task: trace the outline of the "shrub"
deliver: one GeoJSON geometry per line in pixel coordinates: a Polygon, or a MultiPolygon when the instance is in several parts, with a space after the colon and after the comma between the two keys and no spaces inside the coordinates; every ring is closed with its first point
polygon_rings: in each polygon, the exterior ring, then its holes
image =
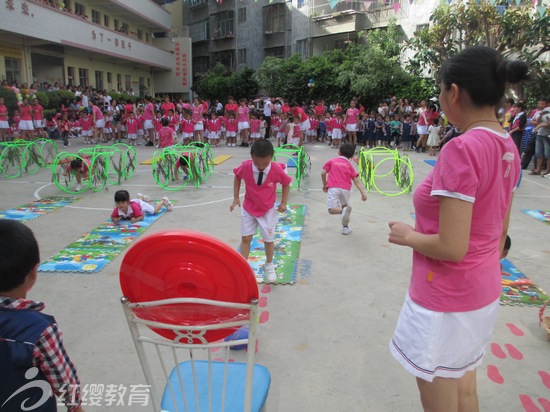
{"type": "Polygon", "coordinates": [[[13,115],[14,110],[16,110],[18,106],[17,105],[17,99],[15,94],[11,89],[5,88],[0,88],[0,97],[3,97],[8,111],[9,116],[13,115]]]}

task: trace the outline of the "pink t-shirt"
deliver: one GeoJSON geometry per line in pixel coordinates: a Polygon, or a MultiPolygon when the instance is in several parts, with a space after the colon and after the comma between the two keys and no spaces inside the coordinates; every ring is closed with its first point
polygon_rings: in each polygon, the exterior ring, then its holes
{"type": "Polygon", "coordinates": [[[0,105],[0,121],[7,121],[8,119],[7,107],[4,105],[0,105]]]}
{"type": "Polygon", "coordinates": [[[33,118],[33,120],[42,120],[43,116],[43,107],[39,104],[32,106],[33,118]]]}
{"type": "Polygon", "coordinates": [[[142,216],[143,214],[142,210],[139,204],[136,202],[131,201],[129,205],[127,213],[116,207],[114,209],[111,215],[112,218],[115,218],[130,219],[134,217],[136,218],[142,216]]]}
{"type": "Polygon", "coordinates": [[[137,132],[138,126],[138,122],[136,118],[132,119],[128,119],[126,123],[126,126],[128,134],[136,134],[137,132]]]}
{"type": "Polygon", "coordinates": [[[194,123],[203,123],[203,106],[201,105],[197,106],[193,106],[192,109],[192,118],[194,123]]]}
{"type": "Polygon", "coordinates": [[[453,139],[443,147],[435,167],[415,190],[413,199],[416,215],[416,231],[426,234],[434,234],[439,232],[439,196],[453,197],[473,203],[471,230],[468,251],[464,258],[457,263],[429,258],[419,252],[413,251],[413,264],[409,295],[414,302],[428,309],[443,312],[459,312],[477,310],[498,299],[501,293],[501,278],[499,246],[503,228],[503,222],[510,205],[512,193],[516,186],[520,175],[520,157],[512,139],[507,135],[501,135],[484,128],[475,128],[460,136],[453,139]]]}
{"type": "Polygon", "coordinates": [[[287,186],[291,183],[291,179],[285,172],[282,165],[275,162],[271,162],[269,171],[262,184],[258,185],[254,178],[253,168],[253,164],[252,160],[246,160],[238,167],[233,170],[235,177],[244,181],[246,186],[246,190],[243,207],[250,215],[257,217],[263,216],[269,210],[274,207],[276,196],[276,186],[278,182],[283,186],[287,186]]]}
{"type": "Polygon", "coordinates": [[[169,112],[169,110],[171,110],[175,111],[175,107],[174,103],[170,102],[165,102],[161,104],[161,108],[163,112],[164,116],[168,116],[169,112]]]}
{"type": "Polygon", "coordinates": [[[193,133],[194,131],[194,124],[192,120],[190,119],[185,119],[181,122],[182,132],[187,133],[193,133]]]}
{"type": "Polygon", "coordinates": [[[168,147],[174,145],[174,132],[172,128],[168,127],[162,127],[158,133],[159,141],[159,147],[161,148],[168,147]]]}
{"type": "Polygon", "coordinates": [[[154,116],[154,107],[153,103],[150,102],[146,105],[143,116],[144,120],[153,120],[154,116]]]}
{"type": "Polygon", "coordinates": [[[252,119],[250,122],[251,129],[251,133],[259,133],[260,127],[260,120],[258,119],[252,119]]]}
{"type": "Polygon", "coordinates": [[[30,105],[23,105],[22,103],[19,107],[20,115],[20,120],[22,120],[27,121],[32,120],[32,106],[30,105]]]}
{"type": "Polygon", "coordinates": [[[95,104],[92,108],[92,113],[95,114],[95,120],[99,120],[104,119],[103,113],[102,113],[101,109],[99,109],[95,104]]]}
{"type": "Polygon", "coordinates": [[[228,132],[237,132],[238,126],[237,122],[235,118],[229,118],[226,123],[226,127],[228,132]]]}
{"type": "Polygon", "coordinates": [[[238,122],[247,122],[249,121],[248,116],[249,112],[249,108],[246,106],[239,106],[237,113],[238,122]]]}
{"type": "Polygon", "coordinates": [[[209,121],[209,130],[213,132],[215,132],[219,131],[221,126],[221,122],[220,119],[213,119],[209,121]]]}
{"type": "Polygon", "coordinates": [[[339,156],[339,157],[331,159],[323,165],[323,170],[328,171],[327,186],[329,188],[340,188],[346,190],[350,190],[351,188],[353,179],[358,176],[358,174],[347,158],[343,156],[339,156]]]}
{"type": "Polygon", "coordinates": [[[346,124],[357,124],[358,121],[359,109],[355,108],[349,108],[346,112],[346,124]]]}

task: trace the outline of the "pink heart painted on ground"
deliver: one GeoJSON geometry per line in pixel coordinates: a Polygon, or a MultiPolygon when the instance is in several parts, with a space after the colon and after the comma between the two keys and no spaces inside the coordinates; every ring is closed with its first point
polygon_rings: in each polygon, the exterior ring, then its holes
{"type": "Polygon", "coordinates": [[[269,311],[262,311],[259,318],[259,323],[261,324],[267,322],[269,319],[269,311]]]}
{"type": "Polygon", "coordinates": [[[495,365],[488,365],[487,368],[487,376],[494,382],[498,384],[502,384],[504,383],[504,379],[495,365]]]}
{"type": "Polygon", "coordinates": [[[521,401],[523,407],[526,412],[541,412],[540,408],[535,404],[531,397],[525,394],[520,394],[519,397],[521,401]]]}
{"type": "Polygon", "coordinates": [[[540,403],[543,408],[545,412],[550,412],[550,400],[543,398],[537,398],[538,402],[540,403]]]}
{"type": "Polygon", "coordinates": [[[506,323],[506,326],[509,328],[510,332],[517,336],[523,336],[524,334],[524,332],[519,328],[515,325],[511,323],[506,323]]]}
{"type": "Polygon", "coordinates": [[[550,389],[550,374],[544,371],[538,371],[538,373],[541,379],[543,384],[549,389],[550,389]]]}
{"type": "Polygon", "coordinates": [[[501,359],[505,359],[506,357],[506,355],[502,349],[499,344],[495,343],[491,343],[490,348],[491,346],[491,351],[494,356],[501,359]]]}
{"type": "Polygon", "coordinates": [[[267,305],[267,297],[263,296],[259,298],[258,306],[261,307],[266,307],[267,305]]]}
{"type": "Polygon", "coordinates": [[[261,290],[261,293],[267,293],[271,292],[271,286],[269,285],[264,285],[261,290]]]}
{"type": "Polygon", "coordinates": [[[508,352],[513,359],[518,360],[522,360],[523,358],[523,354],[512,344],[505,344],[505,346],[508,351],[508,352]]]}

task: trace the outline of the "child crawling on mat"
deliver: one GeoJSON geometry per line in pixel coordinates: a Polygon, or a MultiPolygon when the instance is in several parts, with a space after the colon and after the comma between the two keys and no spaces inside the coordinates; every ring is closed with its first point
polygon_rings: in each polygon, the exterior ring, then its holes
{"type": "Polygon", "coordinates": [[[87,180],[89,177],[90,160],[90,156],[86,155],[81,156],[83,157],[69,157],[62,159],[60,163],[64,166],[63,175],[66,176],[73,170],[75,174],[76,184],[75,191],[82,191],[82,180],[87,180]]]}
{"type": "Polygon", "coordinates": [[[114,198],[116,205],[111,215],[111,217],[114,223],[118,223],[122,219],[128,219],[131,223],[135,223],[144,220],[144,213],[154,215],[158,213],[163,206],[169,211],[172,211],[173,205],[167,197],[165,197],[160,201],[155,203],[146,195],[139,193],[137,195],[137,199],[130,200],[129,192],[125,190],[118,190],[115,194],[114,198]]]}

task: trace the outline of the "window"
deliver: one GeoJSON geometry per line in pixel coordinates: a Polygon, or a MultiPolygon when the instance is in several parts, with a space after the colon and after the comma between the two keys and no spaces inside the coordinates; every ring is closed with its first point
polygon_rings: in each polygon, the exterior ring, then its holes
{"type": "Polygon", "coordinates": [[[127,34],[129,33],[129,27],[127,23],[122,23],[121,30],[121,32],[125,32],[123,33],[127,34]]]}
{"type": "Polygon", "coordinates": [[[75,14],[78,15],[85,16],[86,14],[86,10],[85,6],[79,3],[75,2],[74,9],[75,7],[75,14]]]}
{"type": "Polygon", "coordinates": [[[227,67],[234,68],[235,66],[235,51],[233,50],[227,50],[225,51],[217,52],[213,54],[213,58],[214,62],[218,62],[226,66],[227,67]]]}
{"type": "Polygon", "coordinates": [[[122,78],[121,74],[118,73],[117,76],[117,91],[121,91],[122,89],[122,78]]]}
{"type": "Polygon", "coordinates": [[[214,39],[219,38],[233,37],[234,29],[233,31],[234,19],[234,10],[226,11],[221,13],[214,15],[214,22],[215,20],[213,37],[214,39]]]}
{"type": "Polygon", "coordinates": [[[113,80],[112,78],[112,74],[111,72],[107,72],[107,82],[110,86],[111,85],[113,80]]]}
{"type": "Polygon", "coordinates": [[[75,68],[73,67],[69,67],[68,65],[67,70],[68,80],[68,84],[72,86],[75,85],[75,68]]]}
{"type": "Polygon", "coordinates": [[[10,83],[21,80],[21,63],[20,59],[10,58],[6,57],[5,62],[6,80],[10,83]]]}
{"type": "Polygon", "coordinates": [[[209,67],[209,57],[205,56],[201,57],[199,57],[193,58],[193,64],[192,62],[193,69],[193,73],[196,74],[203,73],[207,71],[209,67]]]}
{"type": "Polygon", "coordinates": [[[92,9],[92,22],[96,24],[101,24],[101,16],[100,12],[97,11],[92,9]]]}
{"type": "Polygon", "coordinates": [[[271,48],[265,49],[265,57],[269,56],[271,57],[284,58],[284,47],[273,47],[275,48],[271,48]]]}
{"type": "Polygon", "coordinates": [[[114,27],[116,31],[118,31],[120,26],[120,23],[118,19],[114,19],[114,27]]]}
{"type": "Polygon", "coordinates": [[[132,88],[131,81],[131,76],[129,75],[125,75],[125,89],[128,90],[132,88]]]}
{"type": "Polygon", "coordinates": [[[104,88],[103,79],[103,72],[101,71],[95,71],[95,81],[96,89],[101,90],[105,89],[104,88]]]}
{"type": "Polygon", "coordinates": [[[87,87],[89,86],[88,69],[79,68],[79,85],[82,87],[87,87]]]}
{"type": "Polygon", "coordinates": [[[193,24],[189,26],[189,35],[193,42],[208,40],[210,39],[210,24],[209,20],[200,22],[193,24]]]}
{"type": "Polygon", "coordinates": [[[308,56],[308,40],[306,39],[302,39],[304,40],[298,40],[296,44],[296,53],[297,53],[303,58],[307,58],[308,56]]]}
{"type": "Polygon", "coordinates": [[[238,9],[238,24],[246,22],[246,8],[244,7],[242,7],[238,9]]]}
{"type": "Polygon", "coordinates": [[[267,34],[285,32],[286,5],[284,3],[280,3],[264,8],[264,33],[267,34]]]}
{"type": "Polygon", "coordinates": [[[148,44],[150,41],[150,36],[148,32],[146,32],[145,35],[145,40],[148,44]]]}
{"type": "Polygon", "coordinates": [[[429,23],[425,24],[422,24],[416,25],[416,28],[415,33],[418,33],[426,29],[429,29],[429,23]]]}
{"type": "Polygon", "coordinates": [[[103,18],[104,22],[104,26],[106,27],[110,27],[110,17],[108,15],[104,15],[103,18]]]}
{"type": "Polygon", "coordinates": [[[238,64],[246,64],[247,62],[247,49],[242,48],[244,49],[238,49],[238,64]]]}
{"type": "Polygon", "coordinates": [[[143,31],[139,29],[137,29],[137,36],[138,40],[143,40],[143,31]]]}

